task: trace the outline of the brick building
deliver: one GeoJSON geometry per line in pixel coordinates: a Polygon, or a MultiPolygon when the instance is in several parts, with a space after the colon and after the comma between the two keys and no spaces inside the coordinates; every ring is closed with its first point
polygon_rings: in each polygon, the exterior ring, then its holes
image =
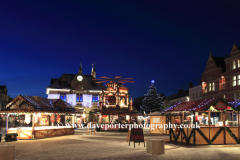
{"type": "Polygon", "coordinates": [[[210,55],[204,72],[202,75],[202,98],[213,98],[211,97],[220,98],[224,98],[228,101],[232,101],[238,99],[240,99],[240,47],[234,44],[232,48],[231,53],[225,57],[213,57],[210,52],[210,55]]]}

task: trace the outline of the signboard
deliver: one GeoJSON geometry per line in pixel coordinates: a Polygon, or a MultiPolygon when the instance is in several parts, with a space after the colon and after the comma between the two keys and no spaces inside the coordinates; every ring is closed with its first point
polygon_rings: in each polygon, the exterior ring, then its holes
{"type": "Polygon", "coordinates": [[[141,128],[133,128],[132,127],[131,132],[129,143],[129,147],[130,145],[130,141],[133,141],[134,143],[134,149],[135,147],[135,143],[139,142],[139,145],[141,141],[142,142],[144,143],[144,148],[145,146],[144,137],[143,133],[143,129],[141,128]]]}
{"type": "Polygon", "coordinates": [[[151,123],[160,123],[160,118],[153,118],[152,120],[154,121],[151,123]]]}
{"type": "Polygon", "coordinates": [[[220,101],[216,104],[215,109],[220,110],[225,110],[227,107],[228,106],[224,103],[220,101]]]}

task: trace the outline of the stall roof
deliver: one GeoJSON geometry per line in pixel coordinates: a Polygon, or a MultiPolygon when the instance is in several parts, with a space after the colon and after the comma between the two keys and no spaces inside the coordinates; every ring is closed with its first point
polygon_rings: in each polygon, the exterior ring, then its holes
{"type": "Polygon", "coordinates": [[[180,111],[199,111],[204,109],[216,100],[216,98],[211,98],[213,99],[205,99],[193,101],[187,102],[179,102],[174,104],[165,110],[165,112],[180,111]]]}
{"type": "Polygon", "coordinates": [[[235,108],[235,110],[239,111],[240,109],[240,100],[238,99],[232,102],[228,102],[235,108]]]}
{"type": "Polygon", "coordinates": [[[157,111],[147,114],[149,116],[159,116],[163,115],[163,113],[159,111],[157,111]]]}
{"type": "Polygon", "coordinates": [[[41,111],[46,112],[51,111],[70,112],[75,112],[75,108],[68,103],[60,99],[54,100],[49,99],[40,97],[38,96],[31,96],[19,95],[14,99],[6,106],[8,111],[12,110],[29,111],[41,111]]]}

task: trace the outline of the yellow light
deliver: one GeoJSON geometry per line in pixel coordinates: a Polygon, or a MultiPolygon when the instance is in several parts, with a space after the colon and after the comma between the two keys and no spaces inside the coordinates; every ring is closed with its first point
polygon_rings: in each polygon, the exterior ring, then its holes
{"type": "Polygon", "coordinates": [[[83,117],[86,117],[85,113],[84,115],[83,113],[83,117]]]}

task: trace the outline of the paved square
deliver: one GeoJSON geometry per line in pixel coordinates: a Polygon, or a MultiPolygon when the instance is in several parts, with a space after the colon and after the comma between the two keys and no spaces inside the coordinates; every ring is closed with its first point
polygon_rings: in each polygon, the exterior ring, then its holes
{"type": "MultiPolygon", "coordinates": [[[[240,145],[214,146],[210,146],[190,147],[182,145],[177,145],[169,143],[165,143],[165,154],[161,155],[151,155],[146,153],[146,149],[141,142],[140,147],[136,142],[136,148],[133,147],[133,141],[129,147],[126,141],[127,133],[111,132],[99,132],[95,135],[86,135],[86,130],[79,130],[73,135],[63,136],[59,137],[49,138],[34,140],[19,140],[15,142],[6,142],[2,141],[0,145],[12,144],[15,145],[15,160],[46,160],[55,159],[62,160],[71,159],[75,160],[96,159],[131,159],[135,160],[146,159],[179,159],[177,160],[186,159],[205,159],[203,160],[212,159],[225,159],[238,160],[240,156],[240,145]]],[[[151,138],[156,138],[167,139],[169,136],[164,136],[146,135],[144,139],[151,138]]]]}

